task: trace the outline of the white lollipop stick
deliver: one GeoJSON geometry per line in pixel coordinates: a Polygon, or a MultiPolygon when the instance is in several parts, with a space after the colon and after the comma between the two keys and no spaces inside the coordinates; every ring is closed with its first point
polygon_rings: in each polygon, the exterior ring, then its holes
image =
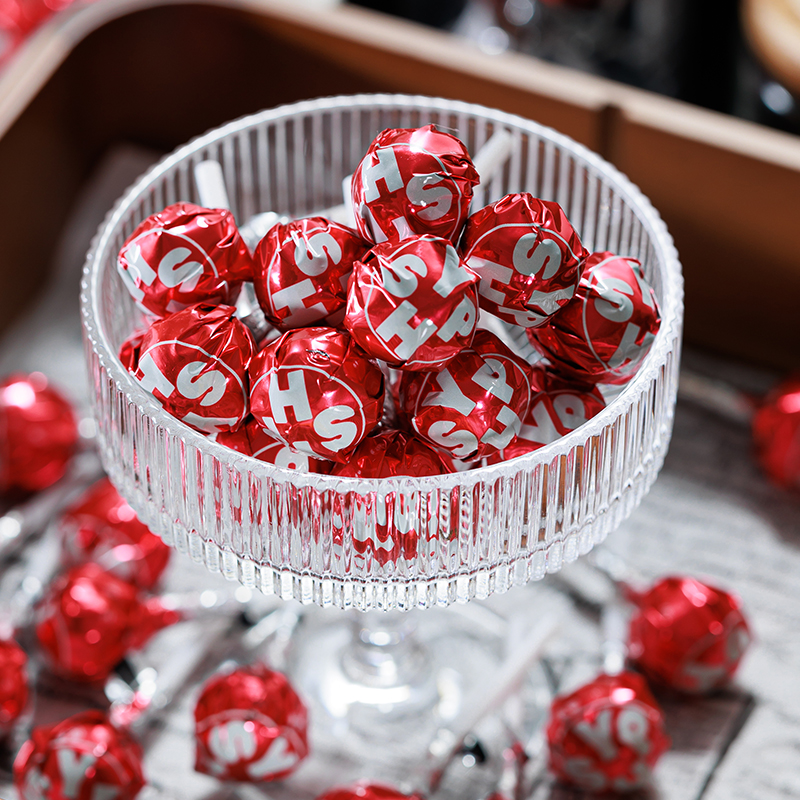
{"type": "Polygon", "coordinates": [[[530,630],[520,646],[510,656],[495,676],[486,676],[491,679],[492,686],[488,687],[488,679],[465,700],[463,711],[445,728],[439,730],[428,747],[428,756],[426,767],[429,776],[429,787],[432,792],[438,787],[445,769],[464,740],[484,717],[498,709],[521,684],[533,663],[540,658],[545,646],[556,632],[558,625],[558,617],[548,616],[540,621],[530,630]]]}
{"type": "Polygon", "coordinates": [[[230,209],[230,204],[225,184],[223,172],[220,164],[213,160],[206,160],[194,165],[194,175],[201,206],[208,208],[215,208],[230,209]]]}
{"type": "Polygon", "coordinates": [[[473,158],[473,163],[481,179],[481,183],[486,184],[494,177],[510,155],[513,144],[513,137],[507,129],[501,128],[494,133],[473,158]]]}

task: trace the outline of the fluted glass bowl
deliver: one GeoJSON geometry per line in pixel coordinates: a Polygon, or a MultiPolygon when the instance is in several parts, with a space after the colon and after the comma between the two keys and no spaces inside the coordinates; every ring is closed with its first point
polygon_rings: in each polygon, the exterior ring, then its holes
{"type": "MultiPolygon", "coordinates": [[[[678,257],[665,225],[644,195],[617,169],[571,139],[526,119],[472,104],[417,96],[358,95],[299,102],[234,121],[183,146],[145,174],[123,196],[104,222],[88,255],[82,285],[82,314],[101,458],[111,478],[142,519],[165,540],[214,570],[268,593],[324,606],[395,609],[423,608],[484,597],[543,576],[587,552],[631,513],[656,478],[670,440],[677,383],[682,316],[682,280],[678,257]],[[421,126],[429,122],[457,135],[474,154],[500,125],[513,135],[513,150],[503,170],[477,191],[473,209],[511,192],[526,191],[561,204],[588,250],[609,250],[639,259],[658,299],[663,322],[641,370],[599,415],[562,439],[531,454],[503,463],[446,476],[364,480],[299,473],[252,459],[213,442],[169,415],[129,374],[116,357],[122,341],[143,323],[115,268],[116,255],[126,238],[145,217],[176,201],[199,202],[192,169],[199,160],[216,159],[222,164],[232,210],[239,224],[268,209],[297,218],[340,203],[342,178],[352,173],[375,135],[385,128],[421,126]],[[386,519],[418,534],[417,549],[385,562],[353,545],[373,538],[386,519]]],[[[522,329],[507,332],[523,356],[532,355],[522,329]]]]}

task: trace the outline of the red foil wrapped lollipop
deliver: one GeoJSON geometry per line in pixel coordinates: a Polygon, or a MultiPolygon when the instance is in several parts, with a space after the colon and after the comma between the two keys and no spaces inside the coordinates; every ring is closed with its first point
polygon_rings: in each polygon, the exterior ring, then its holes
{"type": "Polygon", "coordinates": [[[234,303],[243,281],[252,279],[253,263],[246,245],[239,233],[231,213],[224,209],[208,209],[188,203],[176,203],[144,220],[124,244],[117,258],[117,268],[131,296],[144,311],[159,318],[200,302],[212,305],[234,303]]]}
{"type": "Polygon", "coordinates": [[[408,238],[400,243],[384,243],[373,248],[362,260],[355,263],[348,296],[345,326],[367,354],[385,361],[392,367],[408,370],[439,370],[472,342],[478,318],[477,276],[462,262],[453,246],[445,239],[429,236],[408,238]]]}
{"type": "MultiPolygon", "coordinates": [[[[416,557],[421,534],[430,529],[431,509],[427,509],[427,524],[420,526],[416,509],[410,508],[407,499],[401,494],[389,493],[381,496],[381,500],[373,505],[355,497],[355,518],[352,525],[353,545],[357,553],[373,555],[382,565],[403,558],[412,559],[416,557]]],[[[370,478],[382,478],[402,476],[422,477],[450,473],[454,471],[446,459],[418,437],[399,430],[386,430],[366,438],[357,448],[347,463],[334,465],[331,474],[343,477],[370,478]]],[[[340,507],[334,521],[335,528],[337,519],[343,521],[340,507]]]]}
{"type": "Polygon", "coordinates": [[[605,252],[594,253],[586,260],[583,273],[575,298],[544,327],[527,330],[533,345],[550,361],[554,370],[580,382],[623,384],[633,377],[650,348],[660,325],[660,317],[654,293],[645,278],[638,261],[605,252]]]}
{"type": "Polygon", "coordinates": [[[795,375],[785,381],[768,393],[756,411],[752,423],[752,428],[757,458],[767,475],[780,486],[790,489],[800,489],[800,375],[795,375]]]}
{"type": "Polygon", "coordinates": [[[557,697],[552,704],[550,720],[546,732],[549,749],[549,766],[562,781],[589,791],[627,791],[642,788],[649,783],[653,767],[670,743],[665,731],[663,715],[642,677],[635,673],[625,672],[618,675],[602,675],[567,696],[557,697]]]}
{"type": "Polygon", "coordinates": [[[322,794],[315,800],[423,800],[421,796],[417,794],[407,795],[390,786],[363,781],[348,787],[336,788],[322,794]]]}
{"type": "Polygon", "coordinates": [[[411,235],[431,234],[456,242],[467,216],[474,186],[478,184],[479,177],[464,144],[453,135],[437,130],[432,124],[416,129],[387,129],[377,136],[353,174],[351,190],[357,228],[361,235],[372,242],[399,241],[411,235]]]}
{"type": "Polygon", "coordinates": [[[39,491],[52,485],[63,476],[75,452],[79,437],[76,420],[70,404],[61,394],[51,387],[43,374],[35,372],[28,375],[20,374],[9,376],[0,383],[0,492],[4,493],[12,490],[39,491]]]}
{"type": "Polygon", "coordinates": [[[523,421],[520,433],[507,447],[487,459],[490,464],[517,457],[536,450],[558,439],[574,430],[604,409],[606,403],[598,390],[584,387],[573,387],[551,380],[545,389],[532,394],[529,410],[523,421]]]}
{"type": "Polygon", "coordinates": [[[48,665],[55,674],[77,681],[92,682],[104,680],[128,651],[141,647],[161,628],[179,621],[181,615],[164,607],[158,598],[143,599],[136,587],[108,572],[97,564],[89,563],[69,570],[52,583],[36,614],[36,635],[48,665]]]}
{"type": "Polygon", "coordinates": [[[308,754],[307,729],[307,712],[303,703],[285,676],[260,664],[255,664],[213,677],[205,684],[195,707],[196,770],[221,779],[256,782],[281,779],[291,774],[308,754]]]}
{"type": "Polygon", "coordinates": [[[287,332],[266,346],[254,357],[251,369],[251,409],[254,417],[266,430],[294,449],[316,458],[346,462],[357,445],[376,426],[383,412],[384,376],[380,369],[346,333],[334,329],[316,327],[287,332]]]}
{"type": "Polygon", "coordinates": [[[589,255],[560,206],[556,202],[540,200],[527,193],[508,195],[471,215],[465,226],[459,250],[464,260],[480,277],[480,306],[507,322],[529,328],[543,325],[573,298],[580,279],[584,260],[589,255]]]}
{"type": "Polygon", "coordinates": [[[531,388],[530,367],[518,358],[493,334],[485,330],[478,330],[471,347],[464,350],[438,373],[404,373],[401,384],[401,409],[412,428],[424,439],[456,458],[467,460],[488,456],[508,446],[519,433],[530,402],[531,388]]]}
{"type": "Polygon", "coordinates": [[[301,472],[322,473],[327,472],[331,462],[324,461],[293,450],[282,441],[277,440],[260,426],[255,419],[251,418],[241,428],[232,432],[224,432],[216,435],[216,441],[236,451],[253,457],[259,460],[289,469],[296,470],[301,472]]]}
{"type": "Polygon", "coordinates": [[[34,729],[31,737],[20,749],[14,763],[14,783],[21,797],[31,800],[133,800],[145,784],[141,763],[143,755],[140,746],[127,732],[112,725],[101,711],[91,710],[79,713],[52,726],[41,726],[34,729]]]}
{"type": "Polygon", "coordinates": [[[22,714],[27,704],[29,691],[27,667],[28,659],[23,649],[14,641],[10,639],[0,639],[0,739],[5,734],[22,714]]]}
{"type": "Polygon", "coordinates": [[[638,607],[630,622],[628,657],[652,680],[684,692],[703,693],[720,687],[727,683],[735,671],[751,640],[751,635],[737,598],[728,593],[691,578],[667,577],[657,582],[646,592],[631,597],[638,607]]]}
{"type": "Polygon", "coordinates": [[[59,522],[59,527],[67,560],[76,565],[90,560],[141,589],[153,589],[169,563],[171,549],[145,526],[106,477],[96,483],[63,514],[59,522]]]}
{"type": "Polygon", "coordinates": [[[337,325],[342,321],[347,295],[347,282],[355,261],[363,256],[371,245],[350,228],[321,217],[311,217],[273,226],[259,243],[255,251],[254,285],[258,301],[268,321],[282,331],[310,325],[337,325]]]}
{"type": "Polygon", "coordinates": [[[215,306],[197,304],[153,324],[142,339],[138,366],[134,376],[171,414],[197,430],[209,433],[237,429],[248,415],[248,369],[255,347],[251,334],[235,316],[235,307],[225,305],[215,306]]]}

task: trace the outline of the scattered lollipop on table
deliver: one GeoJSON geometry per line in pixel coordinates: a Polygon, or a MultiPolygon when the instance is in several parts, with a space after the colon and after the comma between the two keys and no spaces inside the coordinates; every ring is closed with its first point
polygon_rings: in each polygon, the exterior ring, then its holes
{"type": "Polygon", "coordinates": [[[143,755],[140,746],[126,731],[111,724],[102,712],[93,710],[80,713],[51,726],[41,726],[34,729],[31,737],[20,749],[14,762],[14,783],[23,800],[96,800],[101,797],[105,800],[133,800],[145,784],[141,762],[143,755]]]}
{"type": "Polygon", "coordinates": [[[99,682],[105,679],[128,652],[141,647],[159,630],[180,620],[182,616],[174,610],[166,608],[158,597],[145,598],[136,586],[105,570],[97,564],[89,563],[71,569],[56,578],[50,586],[36,610],[36,636],[46,662],[53,673],[77,682],[99,682]]]}
{"type": "Polygon", "coordinates": [[[203,687],[194,709],[196,754],[195,769],[221,779],[255,782],[279,780],[290,775],[308,754],[307,712],[304,704],[284,675],[257,663],[212,677],[203,687]]]}
{"type": "Polygon", "coordinates": [[[783,488],[800,490],[800,375],[794,375],[785,380],[772,389],[758,405],[752,420],[752,430],[756,456],[761,466],[770,479],[783,488]]]}
{"type": "Polygon", "coordinates": [[[549,749],[549,767],[561,781],[588,791],[630,791],[646,787],[651,779],[653,768],[670,743],[665,731],[663,714],[642,677],[631,671],[615,675],[603,674],[567,695],[558,697],[553,702],[546,732],[549,749]]]}
{"type": "Polygon", "coordinates": [[[26,492],[37,491],[50,487],[64,475],[78,447],[79,435],[75,414],[69,402],[56,390],[50,386],[46,377],[42,373],[35,372],[28,374],[17,374],[6,377],[0,384],[0,494],[14,490],[26,492]]]}
{"type": "Polygon", "coordinates": [[[394,788],[385,784],[372,783],[364,781],[349,786],[330,790],[317,797],[316,800],[424,800],[423,796],[416,794],[405,794],[394,788]]]}
{"type": "Polygon", "coordinates": [[[108,478],[102,478],[87,490],[61,517],[58,524],[67,563],[71,565],[92,561],[125,580],[144,590],[152,589],[158,582],[170,560],[172,550],[145,525],[141,523],[133,510],[119,494],[108,478]]]}
{"type": "Polygon", "coordinates": [[[692,578],[672,576],[661,579],[644,592],[627,591],[628,597],[637,607],[631,619],[628,641],[628,657],[650,680],[683,692],[698,694],[706,693],[725,685],[735,672],[751,640],[751,634],[739,601],[734,595],[692,578]]]}
{"type": "Polygon", "coordinates": [[[0,639],[0,740],[9,732],[25,710],[29,695],[28,658],[24,650],[12,639],[0,639]]]}

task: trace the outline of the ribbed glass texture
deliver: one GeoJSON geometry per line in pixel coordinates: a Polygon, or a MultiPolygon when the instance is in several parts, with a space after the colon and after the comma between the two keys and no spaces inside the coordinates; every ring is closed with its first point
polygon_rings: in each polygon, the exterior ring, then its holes
{"type": "MultiPolygon", "coordinates": [[[[394,609],[439,606],[489,595],[543,576],[587,552],[630,514],[653,482],[663,462],[672,430],[682,322],[682,279],[676,251],[660,217],[637,188],[611,165],[566,137],[528,120],[471,104],[414,96],[360,95],[301,102],[235,121],[186,145],[154,167],[126,192],[104,222],[87,257],[82,288],[82,316],[102,458],[112,480],[145,522],[165,540],[214,570],[268,593],[326,606],[394,609]],[[431,122],[459,136],[474,154],[500,125],[513,133],[514,148],[505,168],[477,192],[475,208],[511,192],[526,191],[561,204],[589,250],[609,250],[639,259],[658,297],[664,323],[640,372],[602,413],[557,442],[516,460],[453,475],[414,479],[357,480],[298,473],[254,460],[209,441],[166,413],[128,374],[116,357],[121,343],[142,320],[115,270],[115,257],[125,239],[145,217],[176,201],[199,202],[192,169],[199,160],[215,159],[222,163],[233,212],[240,223],[266,209],[299,217],[341,203],[341,179],[353,171],[377,132],[390,127],[416,127],[431,122]],[[418,533],[418,550],[386,565],[357,551],[353,541],[369,539],[386,522],[418,533]]],[[[522,355],[531,354],[523,331],[512,334],[522,355]]]]}

